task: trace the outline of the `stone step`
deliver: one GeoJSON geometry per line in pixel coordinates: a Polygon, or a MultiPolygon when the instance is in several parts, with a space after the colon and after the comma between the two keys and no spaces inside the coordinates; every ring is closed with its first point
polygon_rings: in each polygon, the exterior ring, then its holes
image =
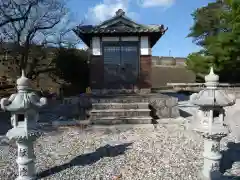
{"type": "Polygon", "coordinates": [[[125,95],[123,96],[119,95],[113,96],[108,95],[110,96],[105,96],[93,97],[91,100],[91,101],[93,104],[96,103],[135,103],[140,102],[138,103],[145,102],[149,102],[149,97],[143,96],[136,96],[138,95],[129,96],[125,95]]]}
{"type": "Polygon", "coordinates": [[[123,124],[151,124],[152,122],[152,118],[149,116],[137,116],[135,117],[102,117],[91,121],[92,124],[99,125],[106,125],[123,124]]]}
{"type": "Polygon", "coordinates": [[[92,108],[96,110],[105,109],[148,109],[149,103],[145,102],[141,102],[139,103],[94,103],[92,104],[92,108]]]}
{"type": "Polygon", "coordinates": [[[112,109],[96,110],[94,109],[90,111],[90,118],[94,120],[102,117],[128,117],[145,116],[150,116],[150,109],[112,109]]]}

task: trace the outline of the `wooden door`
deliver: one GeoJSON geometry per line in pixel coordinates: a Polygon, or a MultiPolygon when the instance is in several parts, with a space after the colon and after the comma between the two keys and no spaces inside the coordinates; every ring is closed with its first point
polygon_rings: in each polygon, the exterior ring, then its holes
{"type": "Polygon", "coordinates": [[[137,42],[104,42],[103,45],[104,68],[104,87],[108,89],[129,89],[133,87],[137,82],[138,75],[139,69],[139,47],[137,42]]]}
{"type": "Polygon", "coordinates": [[[105,43],[107,44],[103,44],[103,48],[104,66],[104,87],[108,89],[116,89],[121,87],[119,85],[120,81],[119,71],[120,69],[121,59],[120,55],[121,49],[119,45],[118,44],[110,43],[105,43]]]}
{"type": "Polygon", "coordinates": [[[138,77],[139,67],[139,56],[138,43],[136,42],[122,42],[121,47],[121,66],[120,70],[121,80],[126,88],[130,88],[136,85],[138,77]]]}

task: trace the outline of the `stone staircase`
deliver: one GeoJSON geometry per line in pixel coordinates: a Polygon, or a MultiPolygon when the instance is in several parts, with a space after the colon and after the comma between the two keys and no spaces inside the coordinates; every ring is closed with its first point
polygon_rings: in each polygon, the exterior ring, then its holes
{"type": "Polygon", "coordinates": [[[149,103],[147,98],[145,98],[138,96],[105,96],[105,97],[92,98],[92,109],[90,112],[90,120],[92,124],[100,124],[104,125],[117,124],[151,124],[152,122],[152,118],[150,115],[151,110],[149,108],[149,103]]]}

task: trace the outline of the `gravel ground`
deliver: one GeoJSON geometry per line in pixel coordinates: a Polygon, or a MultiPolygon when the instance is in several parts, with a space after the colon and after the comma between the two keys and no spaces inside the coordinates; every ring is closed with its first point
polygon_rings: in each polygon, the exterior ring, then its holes
{"type": "MultiPolygon", "coordinates": [[[[151,125],[128,126],[92,127],[86,129],[74,128],[65,128],[58,131],[49,132],[37,140],[35,147],[36,157],[37,155],[36,164],[37,172],[39,172],[39,178],[49,180],[109,180],[113,179],[124,180],[198,180],[197,173],[202,165],[202,156],[203,140],[199,135],[186,129],[181,121],[174,121],[170,119],[162,121],[154,127],[151,125]]],[[[2,144],[0,147],[0,180],[11,180],[16,178],[16,147],[14,144],[6,145],[2,144]]],[[[230,141],[230,136],[223,140],[222,148],[226,148],[226,142],[230,141]]]]}

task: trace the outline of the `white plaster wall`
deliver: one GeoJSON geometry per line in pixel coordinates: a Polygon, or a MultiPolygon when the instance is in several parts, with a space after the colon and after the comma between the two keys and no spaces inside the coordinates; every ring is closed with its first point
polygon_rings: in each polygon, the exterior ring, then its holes
{"type": "MultiPolygon", "coordinates": [[[[149,47],[149,41],[147,36],[142,36],[140,39],[140,51],[141,55],[150,55],[151,53],[151,49],[149,47]]],[[[95,55],[101,55],[101,45],[100,38],[98,37],[93,37],[92,40],[92,54],[95,55]]],[[[138,37],[134,36],[131,36],[127,37],[122,37],[121,40],[124,41],[137,41],[138,39],[138,37]]],[[[121,39],[118,37],[102,37],[102,41],[118,41],[121,39]]]]}
{"type": "Polygon", "coordinates": [[[121,40],[124,41],[138,41],[138,37],[136,36],[130,36],[128,37],[122,37],[121,40]]]}
{"type": "Polygon", "coordinates": [[[100,39],[99,37],[93,37],[92,40],[92,54],[95,55],[101,55],[101,52],[100,39]]]}
{"type": "Polygon", "coordinates": [[[119,37],[102,37],[102,41],[119,41],[119,37]]]}
{"type": "Polygon", "coordinates": [[[141,55],[149,55],[150,53],[149,44],[148,37],[146,36],[142,36],[140,40],[140,45],[141,51],[140,49],[141,55]]]}

